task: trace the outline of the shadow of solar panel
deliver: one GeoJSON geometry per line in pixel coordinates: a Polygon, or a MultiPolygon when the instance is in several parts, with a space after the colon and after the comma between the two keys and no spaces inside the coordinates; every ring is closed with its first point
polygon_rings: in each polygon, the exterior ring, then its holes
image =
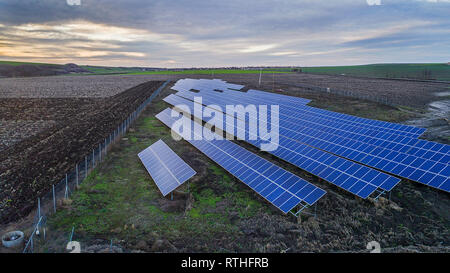
{"type": "MultiPolygon", "coordinates": [[[[230,173],[255,191],[261,196],[285,213],[289,212],[299,205],[303,207],[315,204],[326,192],[302,179],[247,150],[242,147],[227,140],[214,140],[210,141],[202,140],[186,140],[191,144],[230,173]]],[[[171,109],[167,109],[155,116],[170,128],[176,119],[171,116],[171,109]]],[[[189,120],[188,122],[194,122],[189,120]]]]}
{"type": "MultiPolygon", "coordinates": [[[[279,138],[278,148],[274,151],[268,152],[327,181],[362,198],[366,198],[378,189],[390,190],[401,180],[347,160],[343,159],[320,150],[315,149],[311,147],[280,135],[279,138]],[[377,174],[375,175],[359,175],[361,173],[377,174]]],[[[182,104],[191,109],[191,113],[196,117],[207,121],[204,117],[197,115],[193,110],[193,106],[194,102],[188,100],[174,95],[170,95],[163,100],[173,105],[182,104]]],[[[231,132],[225,124],[218,127],[232,135],[236,136],[239,129],[251,133],[244,127],[239,127],[239,124],[233,120],[229,125],[237,130],[231,132]]],[[[245,141],[259,148],[260,140],[252,140],[246,137],[245,141]]],[[[229,119],[223,122],[229,122],[229,119]]]]}
{"type": "Polygon", "coordinates": [[[197,173],[188,165],[175,153],[161,140],[159,140],[139,153],[138,156],[159,189],[164,196],[165,196],[174,190],[197,173]]]}

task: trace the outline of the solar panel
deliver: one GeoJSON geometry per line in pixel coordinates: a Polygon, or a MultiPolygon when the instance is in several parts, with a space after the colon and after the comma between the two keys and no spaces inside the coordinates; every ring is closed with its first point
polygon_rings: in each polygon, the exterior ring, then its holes
{"type": "MultiPolygon", "coordinates": [[[[369,119],[353,116],[312,107],[304,105],[306,101],[295,101],[296,99],[305,100],[305,99],[282,95],[280,96],[291,99],[294,102],[290,102],[286,99],[279,101],[284,106],[283,109],[288,110],[292,110],[295,114],[304,116],[307,115],[329,122],[331,117],[333,122],[352,127],[364,128],[378,130],[383,129],[383,132],[387,132],[392,134],[401,135],[417,138],[419,136],[425,131],[425,129],[412,126],[405,125],[369,119]]],[[[268,102],[260,96],[264,93],[272,94],[274,96],[279,94],[270,93],[251,89],[246,93],[240,92],[226,93],[227,98],[230,95],[235,98],[244,99],[257,99],[262,100],[261,105],[268,102]]],[[[208,88],[199,88],[203,84],[198,84],[197,89],[194,82],[192,88],[202,91],[206,94],[211,93],[207,91],[215,90],[215,83],[208,80],[204,80],[201,82],[208,82],[208,88]]],[[[188,90],[180,90],[177,91],[190,91],[188,90]]],[[[307,99],[306,103],[310,101],[307,99]]]]}
{"type": "MultiPolygon", "coordinates": [[[[361,165],[313,148],[309,146],[292,140],[280,134],[277,150],[268,152],[329,182],[362,198],[366,198],[379,188],[382,191],[389,191],[401,180],[361,165]]],[[[174,95],[170,95],[163,100],[175,106],[179,104],[182,104],[190,108],[196,118],[204,119],[204,117],[196,114],[193,110],[193,102],[183,98],[174,95]]],[[[230,134],[236,136],[239,130],[245,131],[247,135],[251,133],[247,128],[237,127],[235,131],[230,131],[230,128],[224,124],[219,128],[230,134]]],[[[245,141],[259,148],[262,140],[252,140],[248,136],[245,141]]],[[[234,124],[239,124],[233,121],[231,128],[234,128],[234,124]]],[[[224,120],[225,123],[230,121],[224,120]]]]}
{"type": "MultiPolygon", "coordinates": [[[[335,129],[326,131],[326,132],[318,130],[313,126],[303,123],[301,124],[290,116],[280,115],[280,134],[287,137],[346,158],[356,161],[383,171],[409,179],[442,190],[448,191],[448,168],[450,146],[443,144],[409,138],[411,144],[411,140],[421,143],[421,147],[408,146],[408,142],[402,141],[407,144],[393,142],[398,139],[405,139],[405,137],[396,136],[393,140],[378,141],[368,136],[364,136],[366,143],[358,140],[362,138],[352,138],[348,137],[348,132],[335,129]],[[412,151],[421,156],[410,155],[406,152],[400,152],[396,150],[412,151]]],[[[242,103],[229,98],[221,98],[219,105],[223,107],[225,104],[238,103],[242,103]]],[[[210,104],[216,102],[213,95],[208,95],[202,99],[205,104],[210,104]]],[[[177,95],[189,98],[193,98],[193,93],[182,92],[177,95]]]]}
{"type": "MultiPolygon", "coordinates": [[[[230,141],[224,139],[211,141],[201,140],[186,140],[230,173],[255,191],[261,196],[285,213],[289,212],[299,205],[303,208],[307,206],[312,205],[327,192],[311,184],[299,177],[285,170],[230,141]]],[[[160,113],[156,117],[169,127],[177,120],[171,116],[171,109],[166,109],[160,113]]],[[[190,120],[186,122],[194,122],[190,120]]]]}
{"type": "Polygon", "coordinates": [[[243,85],[232,84],[222,80],[218,79],[209,80],[201,79],[181,79],[176,82],[172,88],[173,89],[179,91],[188,91],[192,89],[198,90],[211,91],[215,89],[224,90],[232,89],[233,90],[239,90],[243,88],[243,85]]]}
{"type": "MultiPolygon", "coordinates": [[[[321,130],[342,130],[348,133],[353,133],[365,136],[373,136],[376,138],[384,140],[402,136],[408,137],[411,139],[416,139],[417,135],[410,133],[406,133],[395,129],[370,125],[370,124],[359,123],[358,121],[353,122],[336,118],[337,117],[323,115],[307,109],[313,109],[313,107],[306,106],[302,104],[288,104],[283,101],[277,101],[277,104],[280,105],[280,116],[288,117],[291,119],[296,119],[308,125],[321,130]]],[[[272,100],[263,99],[258,96],[244,96],[235,93],[239,93],[240,92],[228,93],[225,95],[215,92],[207,92],[203,91],[198,94],[204,97],[213,97],[218,100],[226,99],[235,101],[241,104],[247,104],[264,105],[269,103],[274,104],[272,100]]],[[[193,92],[181,91],[178,95],[182,96],[193,92]]]]}
{"type": "MultiPolygon", "coordinates": [[[[395,148],[401,144],[386,145],[387,148],[364,143],[356,139],[344,137],[346,132],[340,132],[334,129],[331,133],[323,132],[312,127],[307,127],[295,121],[290,117],[280,116],[280,124],[279,133],[283,136],[312,146],[329,152],[384,171],[396,175],[442,190],[448,191],[449,180],[448,157],[449,159],[448,151],[441,147],[450,145],[436,144],[429,147],[440,147],[440,150],[423,154],[426,156],[442,153],[438,159],[442,162],[427,158],[421,158],[396,151],[391,148],[395,148]]],[[[207,96],[203,98],[203,104],[210,104],[215,103],[222,107],[226,104],[237,103],[242,103],[226,98],[222,98],[218,104],[214,97],[207,96]]],[[[185,92],[176,94],[188,98],[193,98],[194,95],[185,92]]],[[[390,190],[390,188],[385,188],[385,190],[390,190]]]]}
{"type": "Polygon", "coordinates": [[[299,104],[307,104],[311,100],[302,98],[289,96],[281,94],[274,93],[251,89],[246,92],[237,92],[233,90],[241,90],[245,86],[227,83],[226,81],[216,79],[212,80],[198,79],[180,79],[176,83],[171,89],[178,91],[188,91],[192,89],[208,92],[216,90],[220,90],[225,94],[230,94],[246,96],[257,96],[260,98],[269,99],[272,101],[283,102],[292,106],[299,104]]]}
{"type": "Polygon", "coordinates": [[[174,190],[197,173],[188,165],[160,139],[158,141],[139,153],[138,156],[159,189],[164,196],[165,196],[174,190]]]}
{"type": "MultiPolygon", "coordinates": [[[[333,123],[332,119],[318,123],[304,117],[300,118],[296,118],[296,112],[285,113],[282,106],[280,117],[280,121],[283,126],[293,130],[298,131],[302,129],[306,132],[313,133],[310,129],[336,135],[339,138],[343,138],[345,143],[345,138],[351,138],[351,142],[357,141],[359,143],[364,143],[368,144],[372,147],[377,146],[394,151],[413,155],[422,158],[446,164],[450,161],[450,146],[448,145],[427,141],[409,137],[400,136],[382,132],[377,130],[360,130],[356,133],[348,131],[348,126],[341,124],[338,128],[334,128],[329,125],[333,123]]],[[[224,103],[229,102],[244,104],[249,103],[253,104],[266,103],[262,101],[251,101],[240,99],[235,99],[229,96],[224,98],[209,94],[203,95],[204,98],[209,98],[214,102],[219,99],[224,103]]],[[[182,92],[177,95],[192,99],[193,95],[191,92],[182,92]]]]}

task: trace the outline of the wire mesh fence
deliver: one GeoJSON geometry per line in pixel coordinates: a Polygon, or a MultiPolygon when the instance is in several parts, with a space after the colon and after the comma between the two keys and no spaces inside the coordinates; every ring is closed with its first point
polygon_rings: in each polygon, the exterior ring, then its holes
{"type": "MultiPolygon", "coordinates": [[[[106,157],[110,148],[125,134],[130,126],[139,116],[148,104],[165,88],[169,81],[166,81],[148,98],[131,113],[119,126],[92,149],[92,151],[84,156],[84,160],[78,162],[70,172],[66,173],[58,183],[54,184],[48,192],[37,199],[37,205],[33,224],[25,246],[22,253],[33,253],[36,248],[36,244],[40,242],[45,241],[47,228],[47,217],[54,213],[59,209],[64,207],[70,196],[89,175],[106,157]]],[[[74,229],[73,228],[70,238],[73,238],[74,229]]]]}
{"type": "Polygon", "coordinates": [[[307,91],[315,92],[319,92],[332,94],[349,97],[358,99],[371,101],[395,107],[399,104],[395,102],[391,99],[386,96],[380,96],[365,94],[357,91],[327,88],[310,85],[305,84],[301,84],[295,83],[297,84],[289,84],[289,86],[298,87],[303,89],[307,91]]]}
{"type": "Polygon", "coordinates": [[[366,93],[361,91],[355,90],[348,90],[331,88],[321,87],[313,85],[302,83],[295,83],[281,79],[277,78],[277,73],[273,73],[272,75],[265,73],[267,74],[259,74],[256,80],[256,86],[260,87],[264,87],[270,89],[275,90],[275,86],[278,85],[301,88],[303,93],[304,91],[313,93],[317,92],[326,93],[349,97],[358,99],[371,101],[386,105],[395,107],[401,105],[402,101],[395,101],[395,98],[384,96],[369,94],[363,94],[366,93]]]}

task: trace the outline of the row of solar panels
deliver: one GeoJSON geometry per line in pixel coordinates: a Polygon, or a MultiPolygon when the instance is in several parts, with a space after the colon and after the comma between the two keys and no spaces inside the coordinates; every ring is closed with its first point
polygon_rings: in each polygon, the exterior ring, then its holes
{"type": "MultiPolygon", "coordinates": [[[[305,144],[299,143],[280,135],[278,142],[273,144],[279,146],[276,150],[268,152],[329,182],[363,198],[366,198],[379,189],[380,192],[391,190],[400,180],[396,178],[347,160],[341,158],[323,151],[315,149],[305,144]]],[[[238,136],[238,129],[246,132],[245,141],[259,149],[262,141],[256,137],[250,138],[251,132],[246,128],[249,126],[239,126],[236,117],[231,125],[235,124],[237,126],[226,126],[226,118],[223,125],[218,128],[234,136],[238,136]]],[[[194,102],[172,95],[171,95],[163,100],[174,106],[179,105],[187,106],[196,118],[202,118],[202,116],[193,111],[194,106],[194,102]]]]}
{"type": "MultiPolygon", "coordinates": [[[[283,117],[280,115],[279,135],[303,143],[349,159],[384,171],[390,173],[429,185],[436,188],[447,190],[450,185],[448,181],[448,176],[450,169],[447,163],[448,154],[433,152],[427,152],[420,157],[395,150],[396,146],[389,146],[388,144],[386,149],[383,145],[370,144],[354,139],[344,137],[338,134],[334,134],[322,131],[316,128],[301,126],[290,117],[283,117]],[[425,157],[429,154],[439,155],[435,161],[433,155],[430,160],[425,157]]],[[[225,97],[217,104],[223,107],[230,103],[225,97]]],[[[188,100],[178,100],[177,104],[187,104],[188,100]]],[[[203,95],[203,103],[206,105],[210,104],[208,100],[203,95]]],[[[180,96],[187,97],[191,97],[181,93],[180,96]]],[[[259,120],[260,124],[265,122],[259,120]]],[[[249,123],[248,118],[245,122],[249,123]]],[[[444,146],[442,143],[438,146],[444,146]]]]}
{"type": "MultiPolygon", "coordinates": [[[[230,173],[252,189],[283,212],[288,213],[296,207],[300,207],[300,210],[317,202],[326,192],[301,178],[285,170],[232,142],[227,140],[194,140],[194,136],[186,140],[195,147],[230,173]]],[[[155,116],[170,128],[177,119],[171,116],[171,110],[167,109],[155,116]]],[[[183,124],[195,122],[183,116],[183,124]]]]}
{"type": "Polygon", "coordinates": [[[264,93],[263,103],[267,104],[269,98],[282,102],[289,107],[294,107],[294,110],[303,113],[310,113],[317,117],[327,118],[331,117],[336,121],[344,122],[347,124],[352,124],[361,127],[369,127],[374,129],[383,128],[388,131],[391,131],[397,134],[419,137],[426,129],[405,125],[363,118],[325,110],[304,105],[310,101],[300,98],[277,94],[251,89],[246,92],[236,92],[232,90],[240,89],[244,86],[231,84],[221,80],[207,80],[203,79],[199,80],[189,79],[184,79],[179,81],[171,88],[177,91],[188,91],[192,89],[203,91],[221,90],[228,95],[235,95],[248,98],[250,97],[254,98],[261,97],[264,93]],[[220,85],[220,89],[216,87],[220,85]]]}
{"type": "MultiPolygon", "coordinates": [[[[316,203],[326,192],[295,175],[262,158],[238,145],[226,140],[219,141],[217,140],[210,141],[202,140],[187,140],[194,146],[233,175],[251,188],[261,196],[285,213],[291,212],[294,208],[299,207],[299,211],[316,203]]],[[[141,161],[155,182],[161,193],[165,196],[174,190],[197,173],[178,156],[161,140],[159,140],[138,154],[141,161]]],[[[167,109],[157,115],[158,118],[170,128],[177,119],[171,117],[171,109],[167,109]]],[[[183,117],[185,119],[184,123],[193,123],[193,121],[183,117]]]]}
{"type": "MultiPolygon", "coordinates": [[[[302,148],[302,144],[310,146],[382,171],[428,185],[448,192],[450,185],[449,178],[450,168],[448,164],[450,160],[450,146],[443,144],[416,139],[424,129],[384,122],[380,124],[364,122],[361,126],[344,126],[341,121],[335,121],[333,112],[328,113],[328,118],[320,122],[312,115],[296,115],[294,111],[288,110],[291,102],[285,103],[282,95],[263,92],[278,99],[280,107],[280,124],[279,128],[281,148],[292,150],[296,145],[298,151],[302,148]],[[406,132],[416,132],[415,137],[405,136],[406,132]],[[382,130],[380,125],[388,126],[382,130]]],[[[196,96],[201,96],[204,105],[216,104],[223,109],[229,104],[255,105],[262,104],[267,104],[268,100],[249,93],[233,91],[228,89],[217,92],[205,83],[201,86],[193,85],[199,93],[190,92],[182,88],[178,88],[177,98],[171,96],[165,100],[172,104],[188,104],[196,96]]],[[[306,108],[304,104],[298,103],[298,109],[306,108]]],[[[303,148],[302,155],[306,155],[303,148]]],[[[332,180],[333,176],[326,178],[332,180]]],[[[209,80],[202,80],[203,83],[209,80]]]]}
{"type": "MultiPolygon", "coordinates": [[[[227,105],[255,105],[278,104],[280,108],[279,140],[275,143],[279,147],[270,153],[339,187],[362,198],[366,198],[374,193],[381,193],[390,190],[401,180],[384,172],[407,178],[449,192],[449,150],[447,145],[416,139],[423,133],[423,129],[390,123],[367,120],[314,108],[305,105],[309,100],[255,90],[238,92],[243,86],[230,84],[220,80],[197,80],[187,79],[178,81],[172,88],[180,92],[163,100],[174,106],[176,111],[178,105],[186,106],[195,117],[208,122],[204,116],[193,110],[194,106],[203,108],[210,107],[216,111],[223,111],[227,105]],[[194,97],[202,96],[202,105],[194,103],[194,97]]],[[[297,208],[303,209],[316,203],[326,192],[236,144],[226,140],[193,140],[202,138],[192,136],[187,141],[275,206],[285,213],[297,208]]],[[[173,152],[165,143],[160,140],[140,153],[139,157],[164,196],[171,192],[194,175],[195,171],[173,152]]],[[[246,142],[257,147],[263,143],[254,130],[249,130],[250,117],[234,116],[230,119],[225,119],[223,124],[214,124],[218,129],[234,136],[244,133],[246,142]]],[[[167,109],[156,116],[169,127],[178,119],[171,116],[171,110],[167,109]]],[[[184,124],[195,122],[189,118],[182,117],[184,124]]]]}

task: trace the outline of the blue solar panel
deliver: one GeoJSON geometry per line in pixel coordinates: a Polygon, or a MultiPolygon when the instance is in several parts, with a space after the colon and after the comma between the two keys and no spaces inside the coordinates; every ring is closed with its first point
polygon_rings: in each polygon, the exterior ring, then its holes
{"type": "Polygon", "coordinates": [[[201,79],[181,79],[176,82],[172,88],[173,89],[179,91],[188,91],[192,89],[199,90],[204,90],[211,91],[216,89],[219,90],[226,90],[230,89],[235,90],[240,90],[245,86],[234,84],[228,83],[222,80],[218,79],[209,80],[201,79]]]}
{"type": "MultiPolygon", "coordinates": [[[[366,198],[379,188],[383,190],[390,190],[401,180],[396,178],[335,156],[320,150],[315,149],[309,146],[292,140],[280,134],[278,148],[270,153],[321,178],[361,197],[366,198]],[[365,173],[372,172],[378,173],[376,177],[362,176],[356,176],[355,173],[358,170],[365,173]],[[355,191],[353,187],[357,188],[362,185],[359,191],[355,191]],[[341,176],[342,172],[346,176],[341,176]],[[348,168],[350,166],[355,168],[348,168]],[[321,163],[326,162],[326,164],[321,163]]],[[[193,113],[193,102],[174,95],[170,95],[163,100],[173,105],[183,104],[191,109],[191,113],[193,113]]],[[[236,136],[238,130],[242,130],[249,134],[249,130],[238,125],[235,131],[230,131],[225,124],[218,128],[224,130],[230,134],[236,136]]],[[[245,141],[259,148],[260,140],[252,140],[248,136],[245,141]]],[[[202,119],[204,117],[194,114],[195,117],[202,119]]],[[[238,123],[233,121],[233,125],[238,123]]]]}
{"type": "MultiPolygon", "coordinates": [[[[440,189],[445,189],[445,180],[442,179],[443,176],[444,166],[448,166],[449,150],[448,145],[419,140],[422,144],[423,149],[435,149],[439,152],[429,152],[422,155],[429,156],[432,158],[422,158],[404,153],[395,150],[399,144],[394,142],[387,142],[391,145],[386,144],[386,141],[372,144],[364,143],[356,139],[345,137],[346,133],[335,129],[329,131],[334,133],[323,132],[312,127],[306,127],[291,117],[280,115],[280,134],[287,137],[344,157],[387,172],[396,175],[440,189]],[[437,181],[443,181],[438,186],[437,181]],[[375,145],[386,145],[380,147],[375,145]],[[440,161],[434,161],[436,159],[440,161]]],[[[221,98],[220,103],[214,100],[214,96],[203,96],[203,104],[210,104],[215,103],[224,108],[226,104],[237,103],[243,103],[229,98],[221,98]]],[[[183,92],[176,95],[192,99],[195,94],[183,92]]],[[[366,136],[366,140],[371,138],[366,136]]]]}
{"type": "MultiPolygon", "coordinates": [[[[277,102],[280,106],[280,119],[288,120],[299,123],[304,127],[310,128],[347,137],[378,146],[385,147],[389,145],[394,150],[405,152],[414,147],[420,141],[414,137],[402,136],[398,135],[399,131],[391,129],[382,129],[365,125],[361,125],[356,123],[352,124],[345,121],[337,121],[336,119],[328,117],[321,117],[314,113],[303,110],[301,106],[295,106],[295,108],[286,107],[286,103],[281,102],[277,102]]],[[[199,94],[205,98],[209,98],[215,101],[220,100],[232,101],[236,104],[251,104],[258,105],[270,103],[274,104],[272,100],[268,100],[257,97],[245,97],[228,94],[225,98],[222,95],[209,92],[202,92],[199,94]]],[[[447,158],[444,158],[445,154],[436,151],[436,159],[444,161],[450,157],[447,152],[447,158]]],[[[176,95],[183,96],[191,96],[192,92],[181,92],[176,95]]],[[[418,153],[423,153],[429,151],[422,149],[418,153]]]]}
{"type": "Polygon", "coordinates": [[[216,90],[220,90],[225,95],[231,94],[238,96],[257,96],[260,98],[269,99],[273,102],[282,102],[287,104],[291,106],[295,106],[299,104],[307,104],[311,100],[302,98],[289,96],[281,94],[276,93],[272,93],[263,91],[251,89],[246,92],[237,92],[233,90],[241,90],[244,86],[241,85],[231,84],[221,80],[216,79],[212,80],[198,79],[181,79],[176,82],[172,89],[178,91],[188,91],[192,89],[201,91],[210,92],[216,90]]]}
{"type": "MultiPolygon", "coordinates": [[[[288,111],[293,112],[294,116],[301,117],[309,116],[321,121],[330,122],[330,119],[339,125],[345,125],[348,130],[355,130],[359,128],[376,130],[396,135],[401,135],[415,138],[421,135],[426,129],[416,127],[392,123],[362,118],[343,114],[329,111],[304,105],[306,102],[295,103],[291,103],[286,100],[279,100],[278,103],[283,106],[284,111],[288,111]]],[[[261,105],[267,103],[267,99],[259,97],[260,92],[267,93],[262,91],[254,90],[248,90],[249,95],[253,92],[254,96],[246,95],[246,93],[241,92],[227,93],[226,95],[228,99],[230,96],[240,100],[259,100],[261,105]]],[[[202,95],[210,94],[209,90],[214,90],[214,83],[211,83],[207,89],[198,88],[194,88],[203,91],[202,95]]],[[[176,89],[179,91],[189,91],[184,89],[176,89]]],[[[282,96],[286,98],[290,96],[282,96]]]]}
{"type": "MultiPolygon", "coordinates": [[[[288,116],[280,114],[282,134],[292,138],[336,154],[397,175],[432,186],[427,176],[417,176],[422,172],[430,172],[435,176],[439,176],[442,169],[433,171],[429,170],[430,161],[434,161],[433,165],[448,164],[450,160],[450,146],[448,145],[410,138],[391,134],[387,139],[377,139],[378,133],[375,137],[364,135],[363,133],[369,134],[371,132],[363,131],[357,134],[347,132],[343,130],[333,128],[325,129],[319,125],[307,122],[303,119],[301,124],[294,118],[294,114],[288,116]],[[393,161],[388,167],[388,169],[380,168],[382,159],[393,161]],[[403,161],[397,159],[400,157],[405,156],[412,153],[415,156],[409,156],[403,161]],[[416,172],[410,172],[404,170],[411,167],[415,168],[416,172]],[[392,172],[391,164],[397,164],[396,171],[392,172]],[[414,161],[412,166],[407,165],[414,161]],[[319,129],[323,129],[322,133],[319,129]],[[374,163],[378,163],[375,167],[374,163]]],[[[206,105],[217,101],[215,95],[203,95],[203,100],[206,105]]],[[[234,100],[228,96],[225,98],[220,98],[222,104],[230,103],[242,103],[242,100],[234,100]]],[[[176,94],[191,99],[193,95],[185,92],[176,94]]]]}
{"type": "Polygon", "coordinates": [[[138,156],[159,189],[164,196],[165,196],[174,190],[197,173],[176,154],[161,140],[159,140],[139,153],[138,156]]]}
{"type": "MultiPolygon", "coordinates": [[[[289,172],[260,157],[238,145],[224,139],[208,141],[204,140],[186,140],[230,173],[255,191],[261,196],[285,213],[290,211],[300,204],[301,206],[312,205],[323,196],[326,192],[289,172]],[[302,205],[302,201],[307,204],[302,205]]],[[[155,116],[169,127],[177,120],[171,116],[171,109],[167,109],[155,116]]],[[[186,122],[194,122],[190,120],[186,122]]]]}

